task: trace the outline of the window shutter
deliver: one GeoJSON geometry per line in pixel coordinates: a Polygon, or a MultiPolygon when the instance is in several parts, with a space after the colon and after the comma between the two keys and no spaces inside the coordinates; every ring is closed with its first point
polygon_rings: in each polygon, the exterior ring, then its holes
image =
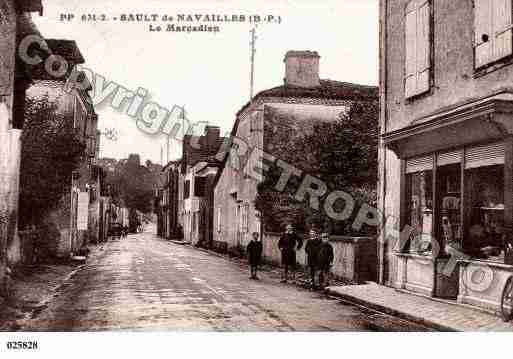
{"type": "Polygon", "coordinates": [[[512,0],[494,0],[494,19],[493,23],[494,49],[494,60],[498,60],[504,57],[512,54],[513,47],[512,40],[512,31],[511,27],[512,23],[512,0]]]}
{"type": "Polygon", "coordinates": [[[433,169],[433,156],[428,156],[418,157],[407,159],[406,162],[406,173],[412,173],[424,171],[433,169]]]}
{"type": "Polygon", "coordinates": [[[490,144],[472,147],[468,148],[465,153],[465,168],[467,169],[500,164],[504,164],[505,151],[505,147],[503,142],[490,144]]]}
{"type": "Polygon", "coordinates": [[[476,68],[480,67],[490,62],[492,58],[492,51],[493,49],[492,44],[493,38],[492,34],[493,0],[475,0],[475,6],[474,22],[475,30],[475,64],[476,68]],[[488,37],[488,41],[484,41],[484,36],[488,37]]]}
{"type": "Polygon", "coordinates": [[[428,91],[430,87],[430,69],[431,65],[430,52],[430,41],[431,21],[430,0],[412,0],[408,5],[406,9],[405,30],[406,53],[405,60],[405,97],[408,98],[428,91]]]}
{"type": "Polygon", "coordinates": [[[512,0],[474,0],[475,2],[475,64],[476,68],[480,67],[510,55],[513,53],[513,42],[512,27],[513,17],[512,0]]]}
{"type": "Polygon", "coordinates": [[[417,36],[416,38],[417,26],[417,16],[416,7],[412,7],[414,9],[407,12],[406,17],[405,30],[406,34],[405,38],[406,46],[405,81],[405,97],[408,98],[415,95],[417,86],[416,65],[416,59],[417,55],[416,46],[417,36]]]}
{"type": "Polygon", "coordinates": [[[438,166],[442,166],[452,164],[456,164],[461,162],[462,161],[461,156],[462,158],[461,151],[452,151],[450,152],[440,153],[437,158],[437,164],[438,166]]]}
{"type": "Polygon", "coordinates": [[[431,25],[430,21],[431,17],[430,12],[430,6],[429,1],[425,0],[420,5],[418,9],[417,34],[417,94],[423,93],[429,90],[430,86],[430,35],[431,25]]]}

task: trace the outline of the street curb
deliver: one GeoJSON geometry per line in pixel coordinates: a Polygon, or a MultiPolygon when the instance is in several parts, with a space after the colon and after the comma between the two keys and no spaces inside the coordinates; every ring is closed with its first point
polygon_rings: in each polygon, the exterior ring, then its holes
{"type": "Polygon", "coordinates": [[[396,317],[418,324],[440,331],[445,332],[459,332],[462,331],[455,328],[449,327],[427,319],[417,316],[411,315],[407,313],[366,300],[360,298],[352,295],[340,293],[329,288],[326,289],[326,294],[354,305],[361,306],[396,317]]]}
{"type": "Polygon", "coordinates": [[[169,242],[179,245],[186,245],[187,243],[183,241],[171,240],[166,240],[169,242]]]}

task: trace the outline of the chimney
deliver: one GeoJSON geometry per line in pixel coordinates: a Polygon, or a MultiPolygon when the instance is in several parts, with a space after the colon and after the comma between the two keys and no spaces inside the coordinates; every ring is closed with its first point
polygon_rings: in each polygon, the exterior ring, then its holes
{"type": "Polygon", "coordinates": [[[205,132],[207,147],[211,150],[215,149],[220,136],[220,128],[216,126],[206,126],[205,128],[205,132]]]}
{"type": "Polygon", "coordinates": [[[288,51],[285,56],[284,62],[285,62],[285,86],[312,87],[320,86],[319,71],[319,61],[320,57],[316,51],[288,51]]]}

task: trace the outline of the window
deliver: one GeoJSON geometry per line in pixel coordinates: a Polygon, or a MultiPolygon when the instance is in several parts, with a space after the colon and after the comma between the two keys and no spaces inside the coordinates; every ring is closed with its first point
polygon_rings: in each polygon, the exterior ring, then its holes
{"type": "Polygon", "coordinates": [[[248,205],[247,203],[242,205],[242,232],[244,233],[248,233],[249,231],[249,203],[248,205]]]}
{"type": "Polygon", "coordinates": [[[198,197],[202,197],[206,195],[206,177],[195,177],[194,184],[194,195],[198,197]]]}
{"type": "Polygon", "coordinates": [[[504,222],[505,202],[505,174],[504,169],[505,147],[503,142],[468,147],[467,148],[436,154],[436,178],[433,178],[434,155],[406,159],[405,214],[405,222],[413,228],[407,250],[417,253],[431,254],[434,249],[431,243],[432,233],[439,244],[441,252],[451,254],[452,249],[474,258],[504,262],[505,236],[504,222]]]}
{"type": "Polygon", "coordinates": [[[476,69],[492,63],[512,54],[513,49],[512,26],[512,0],[474,0],[474,28],[475,38],[474,42],[475,64],[476,69]]]}
{"type": "Polygon", "coordinates": [[[406,9],[405,22],[405,44],[406,49],[405,64],[405,97],[409,98],[429,91],[430,87],[431,47],[431,11],[430,0],[411,0],[406,9]]]}
{"type": "Polygon", "coordinates": [[[429,241],[424,241],[424,238],[431,238],[433,219],[433,170],[432,172],[433,158],[432,160],[432,156],[407,160],[406,173],[407,223],[414,229],[410,238],[409,248],[411,252],[420,252],[429,250],[429,241]]]}
{"type": "Polygon", "coordinates": [[[473,257],[497,261],[504,261],[504,245],[503,241],[504,223],[504,147],[502,143],[473,147],[467,151],[465,157],[465,168],[466,196],[468,200],[468,208],[466,212],[468,227],[466,231],[467,235],[463,243],[464,251],[473,257]]]}
{"type": "Polygon", "coordinates": [[[217,232],[219,232],[219,234],[222,230],[221,221],[222,217],[221,217],[222,215],[221,208],[218,208],[217,211],[217,232]]]}
{"type": "Polygon", "coordinates": [[[184,188],[184,199],[188,199],[190,196],[190,180],[186,180],[188,181],[185,181],[184,188]]]}

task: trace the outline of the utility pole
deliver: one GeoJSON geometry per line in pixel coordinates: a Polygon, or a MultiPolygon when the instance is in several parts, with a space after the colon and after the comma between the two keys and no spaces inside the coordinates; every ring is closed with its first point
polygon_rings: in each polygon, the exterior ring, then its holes
{"type": "Polygon", "coordinates": [[[167,141],[167,149],[166,149],[167,154],[166,158],[167,156],[166,166],[169,163],[170,159],[169,160],[170,154],[170,136],[168,136],[170,135],[166,136],[167,139],[166,143],[167,141]]]}
{"type": "Polygon", "coordinates": [[[250,31],[251,35],[251,40],[250,44],[251,48],[251,56],[250,54],[251,62],[250,84],[250,102],[253,98],[254,90],[254,83],[255,63],[256,41],[257,40],[256,31],[256,24],[255,27],[250,31]]]}

